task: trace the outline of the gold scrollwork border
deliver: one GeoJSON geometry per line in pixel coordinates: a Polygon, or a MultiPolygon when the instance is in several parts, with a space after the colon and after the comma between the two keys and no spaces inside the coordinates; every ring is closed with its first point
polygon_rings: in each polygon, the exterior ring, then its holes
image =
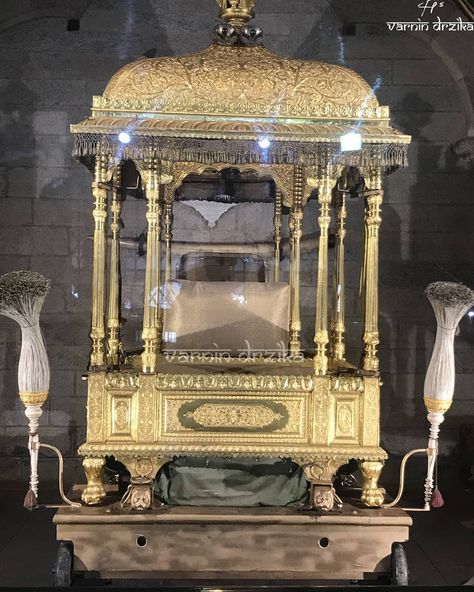
{"type": "Polygon", "coordinates": [[[312,390],[313,386],[313,379],[311,376],[291,375],[265,375],[229,374],[157,374],[155,381],[156,387],[161,390],[190,390],[197,391],[213,389],[220,389],[241,391],[256,390],[273,392],[274,390],[282,391],[307,392],[312,390]]]}

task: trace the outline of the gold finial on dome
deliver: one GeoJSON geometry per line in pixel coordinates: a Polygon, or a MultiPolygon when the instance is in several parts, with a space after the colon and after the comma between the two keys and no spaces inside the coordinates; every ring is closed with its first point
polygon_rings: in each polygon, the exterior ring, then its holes
{"type": "Polygon", "coordinates": [[[228,23],[237,28],[243,28],[255,15],[254,11],[256,0],[216,0],[220,8],[219,16],[228,23]]]}

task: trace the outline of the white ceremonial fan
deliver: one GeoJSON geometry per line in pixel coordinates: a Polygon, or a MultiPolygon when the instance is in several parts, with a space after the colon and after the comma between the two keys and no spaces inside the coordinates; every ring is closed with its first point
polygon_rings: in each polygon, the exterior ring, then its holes
{"type": "Polygon", "coordinates": [[[416,510],[429,511],[431,506],[436,507],[443,505],[442,495],[437,490],[433,493],[433,479],[438,453],[438,444],[439,426],[444,420],[444,415],[450,407],[453,400],[455,381],[454,340],[459,321],[474,304],[474,291],[460,283],[448,282],[433,282],[426,287],[425,294],[433,308],[437,323],[436,337],[433,351],[426,375],[424,385],[423,399],[428,412],[428,420],[430,424],[428,447],[424,449],[415,449],[408,452],[402,460],[400,471],[400,482],[398,494],[392,502],[382,506],[386,508],[395,506],[402,497],[404,486],[405,465],[409,458],[416,453],[425,453],[428,459],[424,493],[424,508],[406,508],[411,511],[416,510]]]}

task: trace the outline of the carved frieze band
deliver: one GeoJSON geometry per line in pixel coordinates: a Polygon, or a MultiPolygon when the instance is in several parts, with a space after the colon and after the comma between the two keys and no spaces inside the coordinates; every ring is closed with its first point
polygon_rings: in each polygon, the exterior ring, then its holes
{"type": "MultiPolygon", "coordinates": [[[[271,390],[272,389],[309,390],[313,389],[313,377],[298,375],[260,375],[226,374],[157,374],[154,382],[156,387],[160,389],[184,389],[235,388],[271,390]]],[[[123,389],[136,389],[139,385],[139,373],[129,372],[106,373],[105,383],[106,388],[123,389]]],[[[363,377],[341,376],[330,376],[330,391],[335,392],[364,392],[364,381],[363,377]]],[[[91,377],[95,375],[91,372],[91,377]]]]}
{"type": "Polygon", "coordinates": [[[263,375],[231,374],[160,374],[156,376],[155,384],[158,389],[167,390],[205,390],[214,389],[218,390],[222,389],[227,390],[259,390],[272,391],[276,390],[291,391],[311,391],[313,386],[313,378],[309,376],[287,375],[263,375]]]}

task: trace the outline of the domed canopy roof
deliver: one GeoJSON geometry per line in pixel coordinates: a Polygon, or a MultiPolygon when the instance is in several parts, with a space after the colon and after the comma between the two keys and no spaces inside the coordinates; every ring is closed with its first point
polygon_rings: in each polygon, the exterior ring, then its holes
{"type": "Polygon", "coordinates": [[[201,52],[186,56],[140,59],[121,68],[110,80],[101,99],[96,99],[94,111],[132,112],[147,113],[147,117],[164,114],[171,115],[270,118],[290,118],[310,120],[324,118],[373,119],[382,116],[377,101],[371,88],[356,72],[338,65],[291,59],[275,55],[262,46],[228,46],[215,44],[201,52]]]}
{"type": "Polygon", "coordinates": [[[121,68],[112,78],[101,96],[94,97],[91,117],[70,128],[75,135],[75,155],[90,165],[99,151],[139,160],[146,154],[162,160],[236,163],[251,162],[298,163],[312,166],[330,161],[366,164],[377,162],[381,167],[405,166],[409,138],[390,126],[388,107],[380,106],[369,84],[357,73],[343,66],[286,58],[274,54],[259,44],[260,29],[245,26],[252,16],[256,0],[217,0],[227,24],[216,27],[216,42],[203,51],[186,56],[139,59],[121,68]],[[361,135],[363,148],[348,156],[340,150],[340,137],[354,131],[361,135]],[[257,145],[262,136],[267,136],[272,143],[264,153],[257,145]],[[128,132],[128,142],[125,146],[119,139],[120,132],[128,132]]]}

